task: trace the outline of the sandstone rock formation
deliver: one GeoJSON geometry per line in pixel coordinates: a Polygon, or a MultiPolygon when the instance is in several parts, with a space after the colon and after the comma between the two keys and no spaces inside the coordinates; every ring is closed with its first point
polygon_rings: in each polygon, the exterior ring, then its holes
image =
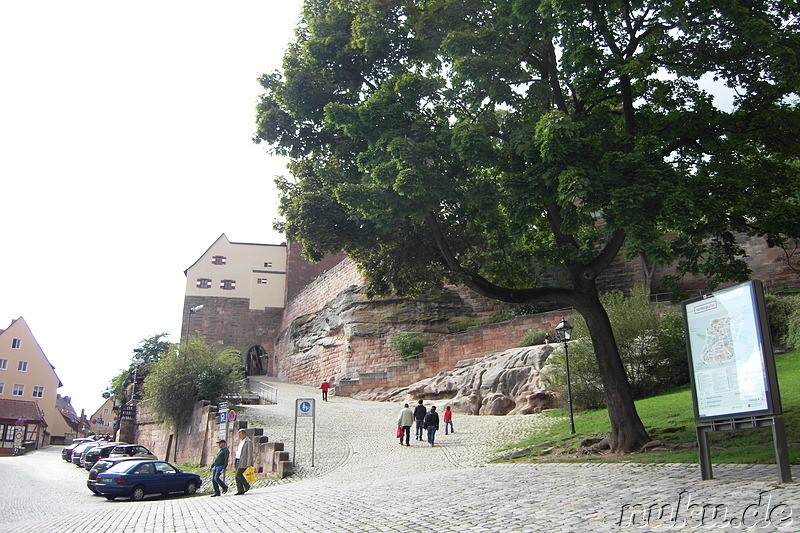
{"type": "Polygon", "coordinates": [[[478,415],[496,415],[537,413],[554,405],[555,393],[548,391],[541,377],[541,371],[548,357],[555,349],[553,345],[540,345],[512,349],[488,355],[482,358],[462,361],[458,368],[418,382],[385,395],[379,399],[401,401],[414,401],[418,399],[446,400],[454,411],[478,415]]]}

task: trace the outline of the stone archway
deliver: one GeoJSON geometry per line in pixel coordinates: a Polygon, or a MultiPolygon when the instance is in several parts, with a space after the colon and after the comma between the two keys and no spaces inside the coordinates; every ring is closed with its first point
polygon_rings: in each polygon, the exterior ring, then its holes
{"type": "Polygon", "coordinates": [[[255,345],[247,350],[245,361],[245,371],[247,376],[262,375],[268,374],[268,353],[261,345],[255,345]]]}

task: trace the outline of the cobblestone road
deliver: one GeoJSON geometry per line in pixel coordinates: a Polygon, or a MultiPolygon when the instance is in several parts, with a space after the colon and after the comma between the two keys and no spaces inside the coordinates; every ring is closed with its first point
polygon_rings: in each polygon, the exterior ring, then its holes
{"type": "MultiPolygon", "coordinates": [[[[298,472],[292,479],[252,490],[246,496],[214,498],[206,496],[159,498],[141,502],[113,501],[93,497],[85,488],[85,474],[60,460],[60,448],[53,447],[19,458],[0,458],[0,531],[59,533],[93,531],[158,532],[167,531],[252,532],[474,532],[693,531],[800,531],[800,488],[797,483],[779,484],[775,465],[743,466],[715,465],[715,480],[702,482],[697,465],[587,464],[486,465],[497,448],[547,421],[539,417],[455,417],[456,434],[438,436],[436,448],[414,440],[411,447],[399,446],[393,434],[399,406],[332,397],[329,403],[318,402],[314,467],[311,463],[310,420],[298,426],[297,452],[298,472]]],[[[317,397],[317,390],[281,383],[278,405],[242,409],[240,415],[292,450],[294,397],[317,397]]],[[[800,469],[794,467],[793,477],[800,477],[800,469]]]]}

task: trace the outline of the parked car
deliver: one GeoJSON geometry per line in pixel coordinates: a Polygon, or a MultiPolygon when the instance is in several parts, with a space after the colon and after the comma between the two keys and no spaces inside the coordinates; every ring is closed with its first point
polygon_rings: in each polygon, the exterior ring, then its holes
{"type": "Polygon", "coordinates": [[[158,458],[143,446],[135,444],[123,444],[115,447],[110,453],[109,457],[137,457],[145,459],[156,459],[158,458]]]}
{"type": "Polygon", "coordinates": [[[116,446],[126,443],[115,442],[109,443],[110,442],[100,441],[95,446],[84,451],[81,462],[82,466],[87,470],[90,470],[97,460],[103,458],[107,458],[116,446]]]}
{"type": "Polygon", "coordinates": [[[71,462],[79,467],[81,467],[82,456],[85,451],[96,446],[96,441],[88,441],[80,444],[74,448],[71,456],[71,462]]]}
{"type": "Polygon", "coordinates": [[[117,463],[96,477],[95,490],[110,500],[126,496],[135,501],[140,501],[148,494],[160,494],[164,495],[175,492],[183,492],[189,495],[194,494],[201,485],[201,478],[198,474],[184,472],[164,461],[150,460],[134,460],[117,463]]]}
{"type": "Polygon", "coordinates": [[[62,458],[67,462],[71,462],[71,456],[74,449],[79,445],[88,442],[94,442],[94,439],[88,438],[80,438],[74,440],[71,444],[67,445],[62,451],[62,458]]]}
{"type": "Polygon", "coordinates": [[[100,495],[95,488],[97,475],[108,470],[111,467],[119,463],[129,461],[140,461],[140,458],[132,457],[122,457],[120,458],[107,458],[98,460],[92,467],[89,472],[89,475],[87,481],[87,488],[95,494],[100,495]]]}

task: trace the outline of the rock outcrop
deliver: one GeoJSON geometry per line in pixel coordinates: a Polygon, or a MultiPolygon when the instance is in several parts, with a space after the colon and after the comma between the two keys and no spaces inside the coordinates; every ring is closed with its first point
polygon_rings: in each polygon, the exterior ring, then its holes
{"type": "Polygon", "coordinates": [[[406,388],[395,390],[375,398],[389,401],[443,400],[456,412],[481,415],[532,414],[553,406],[556,395],[547,389],[541,377],[541,371],[548,357],[555,350],[551,344],[511,349],[462,362],[458,368],[415,383],[406,388]]]}

